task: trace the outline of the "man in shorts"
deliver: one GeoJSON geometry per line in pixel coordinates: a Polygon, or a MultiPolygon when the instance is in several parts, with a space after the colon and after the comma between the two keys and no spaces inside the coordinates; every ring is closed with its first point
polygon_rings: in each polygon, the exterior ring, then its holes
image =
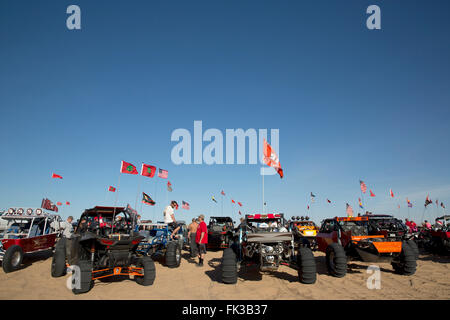
{"type": "Polygon", "coordinates": [[[204,221],[204,215],[200,215],[198,219],[199,219],[199,225],[197,229],[196,236],[196,241],[198,248],[199,263],[198,264],[199,267],[203,266],[203,262],[206,252],[206,245],[208,242],[208,235],[206,223],[204,221]]]}
{"type": "Polygon", "coordinates": [[[196,234],[198,226],[197,220],[194,217],[191,224],[189,224],[188,229],[188,238],[190,247],[191,257],[191,258],[195,258],[197,256],[198,252],[197,253],[196,234]]]}
{"type": "Polygon", "coordinates": [[[167,223],[171,228],[172,226],[173,230],[171,234],[171,240],[174,240],[174,238],[178,232],[180,228],[180,226],[178,225],[174,216],[174,209],[179,206],[178,205],[176,201],[171,201],[171,204],[164,209],[164,223],[167,223]]]}

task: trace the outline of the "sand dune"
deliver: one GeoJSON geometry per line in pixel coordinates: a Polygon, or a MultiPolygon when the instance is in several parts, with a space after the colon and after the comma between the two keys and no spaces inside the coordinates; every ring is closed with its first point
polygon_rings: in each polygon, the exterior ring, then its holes
{"type": "Polygon", "coordinates": [[[67,276],[60,278],[50,277],[51,253],[42,253],[24,259],[25,268],[9,274],[0,271],[0,299],[154,299],[192,299],[196,300],[211,299],[358,299],[450,299],[450,258],[421,254],[416,275],[409,277],[394,274],[389,263],[379,263],[381,270],[381,289],[368,290],[366,283],[370,274],[366,273],[368,263],[350,262],[347,276],[343,278],[334,278],[327,274],[324,254],[315,252],[318,274],[316,284],[306,285],[298,282],[297,271],[286,266],[281,266],[277,272],[261,273],[252,266],[241,270],[238,283],[234,285],[226,285],[220,282],[219,266],[222,253],[209,250],[204,267],[198,268],[194,262],[189,260],[187,252],[184,252],[181,266],[177,269],[170,269],[156,262],[157,273],[155,283],[148,287],[142,287],[130,279],[101,282],[97,280],[94,287],[89,293],[75,296],[66,286],[67,276]]]}

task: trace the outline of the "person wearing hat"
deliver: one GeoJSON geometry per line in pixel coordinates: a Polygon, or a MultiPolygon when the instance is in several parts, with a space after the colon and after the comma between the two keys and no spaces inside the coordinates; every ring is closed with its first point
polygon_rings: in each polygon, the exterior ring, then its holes
{"type": "Polygon", "coordinates": [[[203,267],[203,262],[206,252],[206,245],[208,242],[208,235],[206,223],[204,221],[204,215],[201,214],[198,218],[200,222],[196,233],[196,241],[198,248],[198,252],[199,262],[197,266],[201,267],[202,265],[203,267]]]}
{"type": "Polygon", "coordinates": [[[163,213],[164,215],[164,223],[166,223],[173,228],[173,230],[171,234],[171,240],[174,240],[174,237],[178,237],[176,235],[180,229],[180,227],[177,223],[174,214],[174,209],[178,207],[178,205],[176,201],[171,201],[171,204],[165,208],[163,213]]]}

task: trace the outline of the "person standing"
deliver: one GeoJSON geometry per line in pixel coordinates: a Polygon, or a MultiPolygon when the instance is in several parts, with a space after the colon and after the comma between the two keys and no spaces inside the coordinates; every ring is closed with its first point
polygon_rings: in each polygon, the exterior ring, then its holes
{"type": "Polygon", "coordinates": [[[188,229],[188,236],[190,247],[191,258],[195,258],[197,256],[198,252],[197,253],[196,235],[197,229],[199,225],[196,219],[194,218],[193,217],[191,224],[189,224],[188,229]]]}
{"type": "Polygon", "coordinates": [[[199,262],[197,266],[201,267],[202,265],[203,267],[203,262],[206,252],[206,245],[208,242],[208,236],[206,223],[204,221],[204,215],[200,215],[198,218],[199,222],[200,221],[196,234],[196,241],[198,248],[198,252],[199,262]]]}
{"type": "Polygon", "coordinates": [[[62,230],[62,238],[64,239],[66,252],[67,261],[71,261],[71,254],[72,240],[72,236],[74,232],[73,225],[72,226],[73,217],[69,216],[65,222],[60,223],[60,230],[62,230]]]}
{"type": "Polygon", "coordinates": [[[164,223],[166,223],[173,228],[173,230],[171,234],[171,240],[174,240],[175,235],[176,235],[180,228],[180,227],[177,223],[174,214],[174,209],[179,206],[178,205],[176,201],[171,201],[171,204],[165,208],[163,213],[164,215],[164,223]]]}

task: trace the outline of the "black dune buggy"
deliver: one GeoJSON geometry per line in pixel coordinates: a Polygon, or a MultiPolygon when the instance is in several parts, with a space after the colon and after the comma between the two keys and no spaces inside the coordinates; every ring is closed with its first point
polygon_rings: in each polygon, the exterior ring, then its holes
{"type": "Polygon", "coordinates": [[[231,217],[211,217],[208,226],[208,242],[207,246],[209,249],[213,249],[228,248],[232,242],[233,238],[234,230],[234,226],[233,221],[231,217]]]}
{"type": "Polygon", "coordinates": [[[137,283],[144,286],[148,286],[153,284],[156,272],[153,260],[149,257],[139,257],[136,253],[136,249],[143,237],[134,231],[135,227],[135,214],[129,207],[106,207],[99,206],[85,210],[81,216],[72,239],[63,238],[57,243],[52,262],[51,275],[58,278],[66,273],[66,261],[73,267],[72,280],[72,291],[76,294],[85,293],[91,290],[95,280],[115,276],[133,276],[137,283]],[[65,257],[67,251],[69,256],[65,257]]]}

